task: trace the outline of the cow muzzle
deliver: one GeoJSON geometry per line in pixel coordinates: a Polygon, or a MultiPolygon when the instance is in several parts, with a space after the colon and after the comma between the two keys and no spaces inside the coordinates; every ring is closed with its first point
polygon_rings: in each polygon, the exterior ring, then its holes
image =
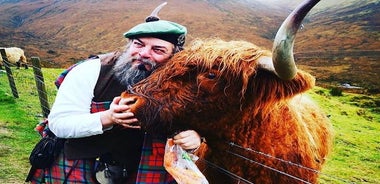
{"type": "Polygon", "coordinates": [[[143,106],[143,103],[141,103],[145,100],[143,100],[137,96],[133,95],[134,94],[130,94],[127,92],[123,92],[121,95],[121,100],[119,101],[119,105],[127,105],[131,108],[130,109],[129,111],[133,112],[135,115],[137,112],[137,110],[139,106],[143,106]]]}
{"type": "Polygon", "coordinates": [[[155,101],[149,100],[150,98],[145,97],[142,95],[138,95],[126,91],[121,94],[121,99],[119,103],[120,104],[124,104],[129,106],[130,108],[130,112],[134,113],[135,117],[139,120],[139,123],[142,129],[149,132],[150,131],[158,128],[155,126],[159,125],[160,119],[159,113],[161,108],[161,105],[155,101]]]}

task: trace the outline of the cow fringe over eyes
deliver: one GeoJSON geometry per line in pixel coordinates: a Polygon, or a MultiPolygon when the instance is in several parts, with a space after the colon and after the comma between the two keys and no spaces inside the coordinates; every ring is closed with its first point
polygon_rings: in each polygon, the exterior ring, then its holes
{"type": "Polygon", "coordinates": [[[223,73],[228,72],[228,76],[232,75],[232,77],[228,79],[227,83],[233,84],[238,76],[236,75],[242,75],[243,81],[243,85],[240,94],[243,98],[247,89],[249,78],[256,72],[258,65],[257,60],[259,57],[266,56],[271,57],[271,53],[267,50],[265,50],[249,42],[243,41],[234,41],[226,42],[220,39],[213,38],[203,40],[199,39],[194,40],[190,46],[184,51],[180,55],[174,56],[172,64],[177,66],[176,62],[186,62],[186,65],[192,65],[196,66],[201,70],[206,71],[215,68],[220,72],[220,75],[226,75],[223,73]]]}

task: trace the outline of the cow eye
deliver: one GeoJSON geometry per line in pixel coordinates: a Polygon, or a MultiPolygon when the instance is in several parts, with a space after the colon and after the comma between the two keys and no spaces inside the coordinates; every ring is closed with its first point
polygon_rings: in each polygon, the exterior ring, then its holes
{"type": "Polygon", "coordinates": [[[211,72],[209,72],[207,76],[208,79],[214,79],[216,76],[216,74],[211,72]]]}

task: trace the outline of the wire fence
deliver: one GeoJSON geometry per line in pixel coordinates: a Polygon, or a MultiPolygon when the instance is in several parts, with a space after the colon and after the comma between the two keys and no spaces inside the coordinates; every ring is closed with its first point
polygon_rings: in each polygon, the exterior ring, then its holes
{"type": "Polygon", "coordinates": [[[10,87],[12,91],[12,93],[15,98],[19,98],[18,92],[15,84],[12,72],[11,68],[10,70],[11,63],[9,62],[8,61],[6,54],[5,49],[0,49],[1,56],[4,64],[4,66],[6,70],[7,75],[10,87]]]}
{"type": "MultiPolygon", "coordinates": [[[[20,94],[27,93],[32,94],[32,96],[38,95],[39,104],[41,109],[37,116],[42,116],[40,117],[46,118],[50,112],[50,104],[54,101],[56,90],[55,86],[52,86],[53,82],[49,81],[49,89],[46,88],[45,81],[41,67],[40,60],[38,57],[31,57],[31,66],[26,65],[25,70],[32,67],[33,71],[33,75],[28,71],[22,71],[19,64],[9,62],[4,49],[0,49],[1,56],[3,61],[1,66],[5,68],[5,70],[11,92],[12,92],[13,97],[17,99],[20,98],[20,94]],[[11,70],[15,68],[19,69],[21,70],[11,70]],[[34,83],[30,82],[34,79],[34,83]],[[18,80],[16,85],[16,79],[18,80]]],[[[27,99],[31,101],[27,106],[29,107],[37,105],[35,99],[27,99]]],[[[50,75],[54,75],[54,78],[59,75],[55,73],[50,75]]],[[[35,109],[31,110],[34,111],[35,109]]]]}
{"type": "MultiPolygon", "coordinates": [[[[48,115],[50,111],[50,107],[47,95],[44,79],[41,69],[40,60],[38,57],[32,57],[31,59],[33,66],[34,75],[36,87],[38,92],[39,99],[41,106],[43,117],[47,118],[48,115]]],[[[1,49],[1,52],[3,57],[3,61],[6,71],[9,83],[12,93],[15,98],[19,98],[19,94],[15,82],[11,68],[11,63],[9,63],[6,57],[4,57],[5,53],[3,49],[1,49]]]]}
{"type": "MultiPolygon", "coordinates": [[[[32,57],[31,59],[35,84],[35,88],[33,90],[37,91],[42,114],[42,117],[47,118],[50,111],[50,107],[49,102],[51,103],[55,96],[52,96],[52,92],[47,92],[47,89],[45,85],[45,80],[41,69],[40,60],[38,57],[32,57]]],[[[326,174],[316,170],[312,168],[308,168],[299,164],[294,163],[275,157],[271,155],[254,150],[250,148],[245,148],[241,146],[231,142],[227,142],[228,145],[234,147],[244,150],[253,154],[258,154],[266,157],[269,159],[274,159],[287,164],[290,166],[296,166],[303,169],[309,170],[325,177],[328,181],[332,181],[335,183],[353,183],[341,178],[330,174],[326,174]]],[[[19,98],[19,95],[11,68],[17,66],[13,64],[8,62],[4,49],[0,49],[1,54],[7,75],[10,87],[14,98],[19,98]]],[[[256,164],[285,176],[295,179],[295,181],[305,183],[310,183],[309,181],[305,180],[282,171],[276,169],[251,159],[245,157],[237,153],[233,152],[229,150],[225,150],[226,154],[232,155],[240,159],[248,160],[252,164],[256,164]]],[[[233,179],[238,183],[246,183],[253,184],[249,181],[224,168],[204,159],[200,159],[201,162],[203,162],[210,167],[215,169],[233,179]]],[[[30,84],[22,84],[25,85],[32,85],[30,84]]]]}

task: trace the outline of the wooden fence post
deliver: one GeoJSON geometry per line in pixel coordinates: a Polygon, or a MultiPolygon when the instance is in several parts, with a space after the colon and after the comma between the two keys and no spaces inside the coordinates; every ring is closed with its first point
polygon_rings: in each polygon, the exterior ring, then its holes
{"type": "Polygon", "coordinates": [[[41,104],[42,112],[44,117],[47,118],[48,114],[50,113],[50,109],[47,96],[44,80],[43,75],[41,69],[40,63],[40,59],[37,57],[32,57],[31,60],[32,62],[35,79],[36,85],[38,91],[40,103],[41,104]]]}
{"type": "Polygon", "coordinates": [[[1,56],[6,70],[9,83],[11,89],[14,97],[17,98],[19,98],[18,92],[15,84],[12,72],[10,68],[10,63],[9,65],[8,59],[6,55],[5,49],[0,49],[1,56]]]}

